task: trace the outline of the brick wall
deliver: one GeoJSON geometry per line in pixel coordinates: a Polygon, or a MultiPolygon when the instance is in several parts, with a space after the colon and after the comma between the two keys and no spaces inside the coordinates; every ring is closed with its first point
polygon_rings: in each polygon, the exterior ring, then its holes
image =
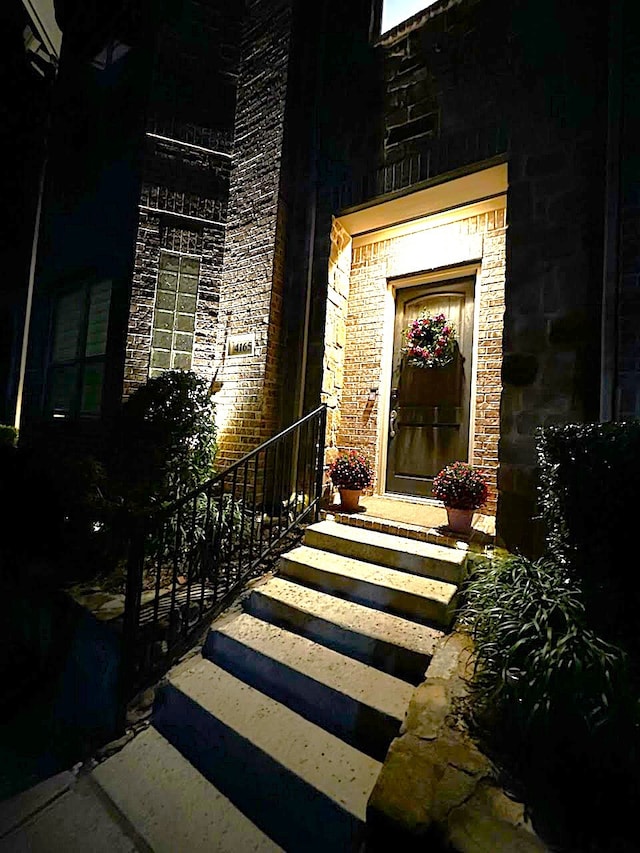
{"type": "MultiPolygon", "coordinates": [[[[446,224],[425,219],[414,233],[375,241],[375,237],[362,246],[358,240],[353,250],[346,333],[344,383],[337,444],[341,449],[358,448],[374,459],[378,457],[379,399],[368,401],[369,388],[376,386],[386,393],[383,387],[384,311],[389,278],[482,259],[477,289],[480,298],[478,327],[476,331],[477,380],[475,401],[476,417],[472,462],[485,472],[490,482],[490,500],[484,511],[495,512],[498,457],[500,378],[505,276],[505,210],[501,208],[446,224]]],[[[376,469],[376,482],[381,473],[376,469]]]]}
{"type": "Polygon", "coordinates": [[[218,310],[229,186],[236,71],[239,59],[238,12],[221,4],[189,0],[180,20],[171,20],[158,36],[152,80],[147,99],[146,133],[143,150],[138,224],[127,333],[123,389],[125,397],[149,378],[153,318],[160,252],[164,250],[198,257],[200,267],[192,368],[210,381],[221,362],[218,346],[218,310]]]}
{"type": "Polygon", "coordinates": [[[255,354],[225,358],[220,375],[224,385],[217,397],[221,465],[233,461],[274,433],[278,427],[279,398],[277,378],[280,355],[282,274],[284,258],[283,226],[286,220],[286,210],[280,193],[283,136],[291,14],[289,0],[251,0],[247,3],[243,30],[236,121],[235,151],[230,190],[229,213],[220,301],[219,347],[221,352],[229,336],[255,332],[255,354]]]}

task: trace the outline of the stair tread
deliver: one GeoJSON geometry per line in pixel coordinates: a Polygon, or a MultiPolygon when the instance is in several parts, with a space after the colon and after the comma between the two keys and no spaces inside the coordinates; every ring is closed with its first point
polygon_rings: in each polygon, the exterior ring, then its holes
{"type": "Polygon", "coordinates": [[[444,546],[396,535],[338,523],[331,520],[324,520],[309,526],[305,533],[305,542],[310,531],[311,535],[315,533],[357,543],[368,545],[377,548],[382,548],[408,555],[448,563],[458,567],[463,565],[467,556],[466,552],[444,546]]]}
{"type": "Polygon", "coordinates": [[[210,661],[200,658],[193,664],[173,675],[169,682],[210,714],[305,782],[338,804],[346,811],[361,821],[365,821],[366,805],[381,768],[381,764],[278,702],[245,683],[210,661]]]}
{"type": "Polygon", "coordinates": [[[223,634],[264,655],[323,684],[332,689],[398,720],[403,720],[413,689],[410,684],[306,638],[245,613],[216,629],[216,633],[223,634]]]}
{"type": "Polygon", "coordinates": [[[306,545],[301,545],[286,553],[281,559],[282,570],[285,575],[287,563],[297,563],[319,569],[326,573],[345,576],[355,580],[396,591],[407,593],[447,605],[451,603],[457,592],[457,586],[448,582],[394,569],[311,547],[306,545]]]}
{"type": "Polygon", "coordinates": [[[172,853],[183,850],[235,853],[240,850],[261,853],[273,853],[283,850],[256,826],[219,791],[155,729],[148,728],[133,739],[125,748],[92,770],[92,777],[151,848],[158,853],[172,853]]]}
{"type": "Polygon", "coordinates": [[[432,655],[436,643],[444,635],[444,631],[350,601],[344,600],[281,578],[275,577],[255,589],[251,595],[261,595],[278,601],[300,610],[310,618],[318,618],[350,631],[356,631],[376,641],[390,643],[428,657],[432,655]]]}

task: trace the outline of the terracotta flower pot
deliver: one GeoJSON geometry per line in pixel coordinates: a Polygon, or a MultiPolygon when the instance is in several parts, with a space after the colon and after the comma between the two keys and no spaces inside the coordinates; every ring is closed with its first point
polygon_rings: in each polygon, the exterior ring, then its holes
{"type": "Polygon", "coordinates": [[[339,487],[340,499],[341,497],[340,510],[348,512],[353,512],[357,510],[359,505],[359,498],[361,493],[361,489],[348,489],[343,487],[339,487]]]}
{"type": "Polygon", "coordinates": [[[474,510],[452,508],[447,506],[446,508],[448,520],[448,526],[453,532],[464,534],[469,534],[472,529],[472,522],[474,510]]]}

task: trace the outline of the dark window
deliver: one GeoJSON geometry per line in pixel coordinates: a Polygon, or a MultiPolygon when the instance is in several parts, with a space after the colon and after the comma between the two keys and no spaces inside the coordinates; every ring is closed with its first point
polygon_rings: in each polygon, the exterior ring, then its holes
{"type": "Polygon", "coordinates": [[[59,297],[55,310],[52,354],[49,387],[49,410],[53,417],[84,417],[99,416],[101,411],[111,291],[111,281],[105,281],[84,286],[59,297]]]}

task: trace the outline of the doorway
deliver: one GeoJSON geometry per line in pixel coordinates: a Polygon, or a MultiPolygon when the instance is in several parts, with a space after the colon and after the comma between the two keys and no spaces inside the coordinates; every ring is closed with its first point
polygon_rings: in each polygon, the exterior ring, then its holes
{"type": "Polygon", "coordinates": [[[395,494],[431,498],[433,478],[446,465],[458,460],[467,461],[469,456],[470,411],[473,342],[474,292],[475,280],[469,277],[437,283],[398,288],[396,292],[394,333],[387,445],[386,491],[395,494]],[[405,331],[416,318],[443,313],[454,330],[455,342],[452,362],[442,367],[421,367],[409,364],[405,352],[405,331]]]}

